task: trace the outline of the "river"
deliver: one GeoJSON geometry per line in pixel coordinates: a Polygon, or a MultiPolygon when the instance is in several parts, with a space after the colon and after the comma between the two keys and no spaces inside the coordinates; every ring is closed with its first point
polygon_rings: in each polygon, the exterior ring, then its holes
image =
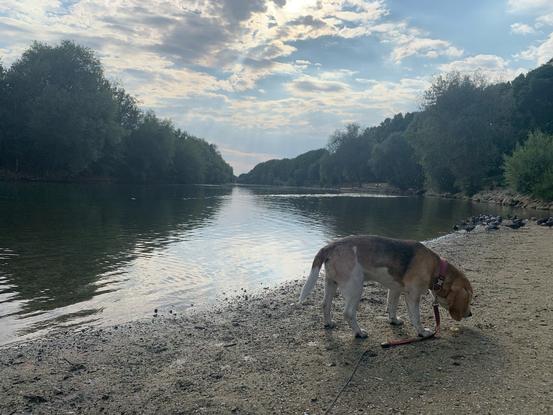
{"type": "Polygon", "coordinates": [[[226,186],[142,186],[85,184],[0,183],[0,344],[48,333],[53,330],[75,330],[83,326],[115,324],[134,319],[152,316],[154,311],[180,313],[191,307],[201,306],[235,294],[241,289],[260,290],[283,281],[305,276],[318,249],[332,238],[353,234],[373,234],[422,240],[438,237],[449,232],[453,224],[469,216],[482,213],[533,215],[533,211],[515,211],[497,206],[448,199],[335,193],[327,190],[226,186]]]}

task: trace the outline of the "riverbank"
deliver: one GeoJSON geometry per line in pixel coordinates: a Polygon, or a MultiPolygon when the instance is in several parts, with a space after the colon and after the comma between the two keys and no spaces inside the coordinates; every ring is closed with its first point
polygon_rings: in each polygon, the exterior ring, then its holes
{"type": "Polygon", "coordinates": [[[525,195],[506,189],[497,189],[495,190],[482,191],[472,196],[471,199],[478,202],[491,202],[506,206],[521,208],[527,208],[541,210],[553,210],[553,201],[549,202],[533,198],[527,195],[525,195]]]}
{"type": "Polygon", "coordinates": [[[553,210],[553,201],[549,202],[533,198],[529,196],[518,193],[508,189],[495,189],[493,190],[483,190],[477,193],[472,196],[468,196],[460,193],[455,194],[449,193],[440,193],[426,192],[425,195],[429,197],[436,197],[457,199],[470,200],[477,202],[488,203],[517,208],[525,208],[539,210],[553,210]]]}
{"type": "MultiPolygon", "coordinates": [[[[545,413],[553,411],[551,374],[553,370],[553,287],[551,281],[553,233],[551,229],[531,224],[517,231],[502,227],[499,231],[458,234],[429,243],[435,250],[463,268],[474,286],[473,318],[457,323],[443,313],[442,339],[384,351],[379,345],[385,338],[412,335],[412,327],[392,328],[385,321],[385,291],[372,283],[366,288],[359,312],[360,324],[370,332],[367,341],[355,340],[341,316],[341,296],[335,303],[337,330],[323,330],[321,313],[322,281],[304,306],[296,303],[303,280],[292,282],[261,293],[245,293],[241,297],[208,310],[176,316],[168,310],[158,310],[158,316],[105,329],[85,329],[0,348],[0,413],[145,413],[220,414],[300,413],[317,414],[324,412],[351,372],[355,363],[364,350],[369,349],[351,383],[341,396],[332,413],[467,413],[545,413]]],[[[433,325],[428,297],[421,312],[428,326],[433,325]]]]}
{"type": "MultiPolygon", "coordinates": [[[[501,188],[490,190],[483,190],[471,196],[468,196],[462,193],[441,193],[428,190],[416,189],[402,190],[387,183],[366,183],[360,186],[319,187],[314,187],[276,186],[280,188],[286,188],[343,193],[364,193],[379,194],[397,196],[422,196],[449,199],[470,200],[476,202],[497,204],[498,205],[517,208],[525,208],[539,210],[553,210],[553,201],[549,202],[533,198],[531,196],[518,193],[506,188],[501,188]]],[[[259,185],[241,184],[237,183],[236,186],[253,187],[268,187],[264,185],[259,185]]]]}

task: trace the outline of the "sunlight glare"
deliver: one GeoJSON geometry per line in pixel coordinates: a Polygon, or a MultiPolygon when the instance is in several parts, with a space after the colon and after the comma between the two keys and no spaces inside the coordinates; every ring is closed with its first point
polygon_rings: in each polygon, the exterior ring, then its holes
{"type": "Polygon", "coordinates": [[[308,10],[316,8],[317,0],[288,0],[283,8],[286,14],[293,17],[304,15],[308,10]]]}

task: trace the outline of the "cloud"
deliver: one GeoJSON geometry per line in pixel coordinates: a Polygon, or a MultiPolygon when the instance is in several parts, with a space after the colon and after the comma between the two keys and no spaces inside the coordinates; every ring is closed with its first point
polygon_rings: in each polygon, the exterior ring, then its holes
{"type": "Polygon", "coordinates": [[[305,76],[292,80],[285,84],[284,89],[290,92],[289,97],[276,99],[266,95],[260,98],[248,97],[220,100],[221,105],[215,105],[210,101],[204,107],[195,100],[193,107],[186,112],[189,120],[200,119],[211,125],[231,125],[239,129],[261,127],[264,135],[274,133],[276,137],[313,135],[324,138],[332,131],[347,122],[377,123],[387,116],[416,109],[424,91],[429,85],[429,80],[421,78],[405,78],[396,82],[357,78],[353,79],[345,75],[341,81],[325,79],[329,76],[323,73],[318,76],[305,76]]]}
{"type": "Polygon", "coordinates": [[[516,34],[525,35],[532,34],[536,32],[534,28],[526,24],[522,23],[514,23],[510,25],[511,31],[511,33],[516,34]]]}
{"type": "Polygon", "coordinates": [[[551,13],[539,16],[536,20],[536,27],[541,28],[539,27],[548,26],[553,26],[553,12],[551,13]]]}
{"type": "Polygon", "coordinates": [[[315,18],[314,17],[310,15],[305,15],[307,16],[302,16],[295,19],[289,22],[290,25],[295,26],[301,25],[319,29],[326,27],[328,25],[323,20],[315,18]]]}
{"type": "Polygon", "coordinates": [[[541,65],[546,63],[550,61],[553,57],[553,31],[548,37],[539,44],[531,46],[525,50],[520,53],[516,55],[517,58],[526,60],[535,61],[536,64],[541,65]]]}
{"type": "Polygon", "coordinates": [[[509,65],[509,61],[505,60],[501,56],[481,54],[468,57],[462,60],[453,61],[439,66],[439,69],[443,72],[449,72],[454,71],[471,74],[477,72],[483,75],[489,80],[493,82],[505,81],[512,80],[521,73],[527,72],[527,70],[523,68],[512,69],[509,65]]]}
{"type": "Polygon", "coordinates": [[[411,25],[408,21],[395,21],[384,0],[188,0],[151,0],[147,2],[136,0],[46,0],[38,2],[15,0],[3,0],[0,4],[0,51],[4,65],[11,63],[34,40],[56,43],[63,39],[72,39],[95,50],[103,62],[107,76],[119,81],[128,92],[137,96],[142,104],[154,109],[162,116],[171,116],[177,126],[221,145],[223,154],[242,164],[314,147],[324,142],[330,132],[350,121],[373,124],[397,112],[415,110],[429,81],[421,75],[392,80],[371,79],[364,67],[365,63],[338,59],[331,63],[318,57],[324,46],[335,48],[351,39],[358,45],[376,45],[388,59],[386,63],[403,70],[399,64],[410,57],[456,59],[464,53],[458,46],[411,25]]]}
{"type": "Polygon", "coordinates": [[[224,159],[232,165],[234,169],[234,174],[237,175],[247,172],[254,166],[259,163],[273,159],[279,158],[279,156],[272,154],[250,152],[242,151],[224,147],[218,147],[224,159]]]}
{"type": "Polygon", "coordinates": [[[526,13],[537,12],[545,10],[553,9],[553,6],[550,0],[508,0],[508,11],[512,13],[526,13]]]}
{"type": "Polygon", "coordinates": [[[200,65],[209,67],[217,63],[217,57],[220,52],[224,50],[232,35],[230,29],[220,24],[220,20],[210,17],[206,17],[199,15],[187,15],[174,22],[170,25],[160,41],[150,46],[150,50],[160,52],[178,59],[184,63],[195,63],[200,65]]]}
{"type": "Polygon", "coordinates": [[[369,108],[377,108],[381,110],[382,117],[387,117],[399,112],[412,111],[416,109],[422,98],[424,92],[430,85],[428,78],[403,78],[396,82],[390,81],[364,80],[358,78],[358,82],[362,82],[368,85],[367,89],[358,97],[359,105],[365,104],[369,108]]]}
{"type": "Polygon", "coordinates": [[[230,68],[232,74],[228,79],[228,83],[232,91],[247,91],[253,89],[257,84],[258,80],[274,74],[289,74],[289,75],[297,73],[297,67],[291,64],[277,62],[269,60],[251,60],[247,59],[230,68]]]}
{"type": "Polygon", "coordinates": [[[428,38],[413,38],[406,41],[399,42],[399,44],[392,53],[391,57],[396,63],[400,62],[407,57],[415,55],[418,56],[424,56],[428,58],[436,58],[440,56],[453,57],[458,57],[463,54],[463,50],[452,46],[449,42],[441,40],[428,38]]]}
{"type": "Polygon", "coordinates": [[[388,23],[379,25],[373,28],[374,32],[378,33],[382,40],[385,42],[391,43],[394,47],[391,54],[391,58],[395,63],[399,63],[406,58],[413,56],[421,56],[433,59],[440,56],[453,57],[458,57],[463,54],[463,50],[454,46],[448,41],[428,37],[427,33],[419,29],[408,26],[404,21],[399,23],[388,23]]]}
{"type": "Polygon", "coordinates": [[[303,76],[305,77],[298,78],[293,81],[288,85],[288,89],[291,93],[296,94],[315,94],[327,92],[342,92],[348,89],[347,84],[339,82],[333,81],[328,81],[316,79],[312,79],[311,77],[303,76]]]}
{"type": "MultiPolygon", "coordinates": [[[[345,38],[376,35],[384,42],[390,42],[394,44],[393,60],[399,62],[407,56],[457,56],[462,52],[445,41],[420,36],[420,31],[410,28],[406,23],[388,24],[397,34],[378,30],[378,21],[389,14],[384,1],[336,0],[325,2],[315,1],[223,0],[219,1],[199,0],[181,3],[161,0],[155,0],[145,3],[137,0],[105,2],[82,0],[69,3],[53,0],[40,2],[35,5],[15,0],[6,0],[0,8],[0,36],[12,36],[16,32],[25,32],[26,36],[16,36],[20,42],[7,47],[0,42],[0,47],[8,52],[5,61],[13,60],[15,53],[11,49],[19,51],[33,39],[52,42],[68,37],[95,49],[106,64],[106,73],[120,77],[124,82],[127,75],[138,69],[150,73],[151,92],[166,93],[157,97],[156,101],[174,97],[177,90],[185,94],[196,94],[203,84],[209,93],[215,85],[222,90],[239,92],[255,89],[260,80],[279,74],[301,76],[301,72],[309,67],[306,63],[286,62],[286,58],[298,51],[295,42],[327,36],[345,38]],[[197,84],[192,85],[185,81],[186,87],[170,88],[178,80],[185,80],[184,73],[197,84]]],[[[144,72],[140,78],[147,78],[144,72]]]]}
{"type": "Polygon", "coordinates": [[[219,2],[221,6],[221,11],[223,15],[229,16],[231,20],[240,22],[249,19],[253,13],[262,12],[267,11],[267,6],[265,0],[226,0],[212,3],[216,6],[219,2]]]}

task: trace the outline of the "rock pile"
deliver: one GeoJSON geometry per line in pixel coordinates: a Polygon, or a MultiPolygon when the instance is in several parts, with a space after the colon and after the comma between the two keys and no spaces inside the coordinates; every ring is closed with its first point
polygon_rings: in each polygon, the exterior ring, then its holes
{"type": "Polygon", "coordinates": [[[553,216],[549,216],[551,217],[547,217],[541,218],[536,221],[537,225],[544,226],[546,226],[550,228],[553,226],[553,216]]]}
{"type": "MultiPolygon", "coordinates": [[[[482,214],[470,217],[453,226],[453,230],[458,231],[465,230],[463,231],[469,232],[473,230],[478,226],[482,226],[488,231],[499,230],[500,226],[504,226],[513,229],[518,229],[526,225],[527,221],[516,216],[507,216],[506,220],[503,217],[489,214],[482,214]]],[[[553,217],[551,221],[552,224],[547,226],[553,226],[553,217]]]]}
{"type": "Polygon", "coordinates": [[[453,230],[458,231],[463,230],[467,232],[474,230],[476,226],[484,226],[488,230],[497,230],[503,221],[503,218],[500,216],[489,215],[485,214],[470,217],[464,220],[460,223],[453,226],[453,230]]]}

